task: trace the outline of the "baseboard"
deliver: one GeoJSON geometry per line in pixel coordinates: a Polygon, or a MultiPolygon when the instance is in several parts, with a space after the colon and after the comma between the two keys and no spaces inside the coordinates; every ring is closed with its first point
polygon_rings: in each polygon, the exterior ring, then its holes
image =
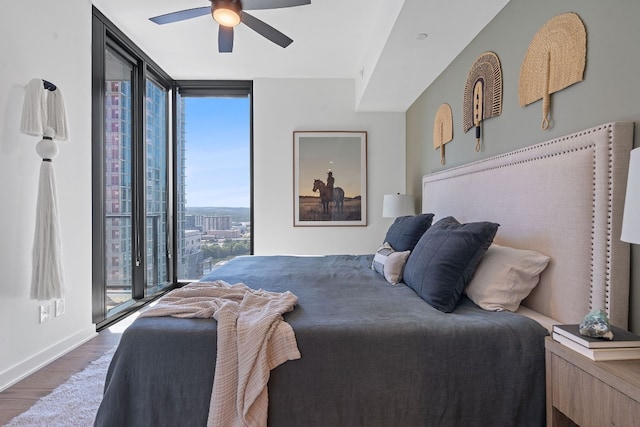
{"type": "Polygon", "coordinates": [[[93,338],[97,335],[95,324],[90,324],[92,325],[47,348],[26,360],[0,373],[0,392],[20,381],[45,366],[93,338]]]}

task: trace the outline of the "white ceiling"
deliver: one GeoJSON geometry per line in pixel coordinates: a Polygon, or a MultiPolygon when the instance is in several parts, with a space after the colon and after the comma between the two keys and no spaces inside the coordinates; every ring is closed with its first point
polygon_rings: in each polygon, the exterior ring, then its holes
{"type": "Polygon", "coordinates": [[[236,79],[249,80],[261,78],[348,78],[356,80],[356,98],[353,104],[358,111],[406,111],[417,98],[495,15],[507,4],[509,0],[314,0],[309,5],[280,9],[250,11],[252,15],[266,22],[295,41],[284,50],[242,24],[235,28],[233,53],[217,53],[217,25],[210,15],[165,25],[154,24],[147,18],[179,10],[209,5],[209,0],[93,0],[94,5],[174,79],[236,79]],[[427,38],[419,39],[421,33],[427,34],[427,38]]]}

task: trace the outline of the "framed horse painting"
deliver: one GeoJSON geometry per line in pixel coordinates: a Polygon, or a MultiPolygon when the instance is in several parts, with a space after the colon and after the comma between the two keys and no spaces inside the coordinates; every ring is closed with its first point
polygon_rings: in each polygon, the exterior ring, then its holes
{"type": "Polygon", "coordinates": [[[294,226],[365,226],[367,218],[366,208],[367,204],[367,133],[363,131],[295,131],[293,135],[294,147],[294,226]]]}

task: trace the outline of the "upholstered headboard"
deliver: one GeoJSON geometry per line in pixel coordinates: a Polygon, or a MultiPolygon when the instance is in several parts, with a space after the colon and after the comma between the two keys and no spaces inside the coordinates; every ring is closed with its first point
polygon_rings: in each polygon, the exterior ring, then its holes
{"type": "Polygon", "coordinates": [[[579,323],[591,308],[601,308],[607,312],[613,324],[626,328],[628,323],[630,255],[629,244],[619,241],[629,157],[633,144],[633,123],[616,122],[606,124],[494,157],[423,176],[422,211],[435,213],[434,221],[451,214],[461,222],[492,221],[501,224],[495,239],[498,244],[525,249],[534,249],[551,257],[550,264],[541,276],[540,283],[522,304],[558,323],[579,323]]]}

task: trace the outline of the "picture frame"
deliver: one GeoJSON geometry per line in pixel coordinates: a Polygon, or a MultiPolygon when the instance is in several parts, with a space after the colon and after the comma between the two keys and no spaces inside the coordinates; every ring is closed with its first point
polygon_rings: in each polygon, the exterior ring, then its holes
{"type": "Polygon", "coordinates": [[[367,226],[367,131],[293,131],[294,173],[294,226],[367,226]]]}

